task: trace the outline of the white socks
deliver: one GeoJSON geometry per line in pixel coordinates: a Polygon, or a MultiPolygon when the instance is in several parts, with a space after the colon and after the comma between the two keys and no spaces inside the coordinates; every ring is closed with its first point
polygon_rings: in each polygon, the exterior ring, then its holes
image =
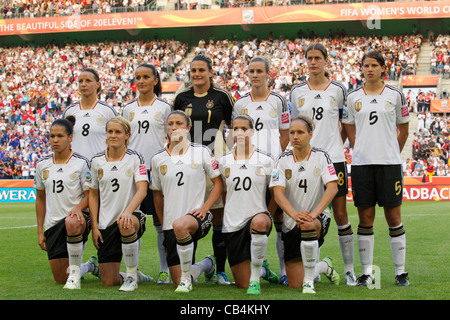
{"type": "Polygon", "coordinates": [[[190,273],[192,265],[194,249],[194,244],[191,235],[190,235],[184,239],[177,239],[177,251],[180,261],[181,270],[182,272],[181,277],[181,281],[191,281],[190,273]]]}
{"type": "Polygon", "coordinates": [[[140,245],[136,233],[129,236],[122,236],[122,251],[127,272],[127,277],[131,277],[137,281],[137,270],[139,259],[139,253],[140,245]]]}
{"type": "Polygon", "coordinates": [[[303,263],[305,276],[304,274],[304,284],[305,282],[313,284],[315,276],[315,268],[316,268],[318,252],[319,248],[316,231],[314,230],[302,230],[301,237],[302,237],[300,247],[303,263]]]}
{"type": "Polygon", "coordinates": [[[263,262],[268,244],[268,238],[266,233],[257,233],[252,230],[250,251],[251,255],[251,272],[250,281],[255,281],[259,282],[263,262]]]}
{"type": "Polygon", "coordinates": [[[77,278],[81,278],[82,275],[80,269],[81,269],[83,252],[84,250],[83,238],[81,234],[76,236],[67,236],[67,249],[69,257],[69,271],[71,275],[75,275],[77,278]]]}
{"type": "Polygon", "coordinates": [[[354,238],[353,233],[350,222],[343,226],[337,226],[338,232],[339,242],[342,255],[345,269],[344,273],[350,272],[353,273],[354,271],[354,238]]]}
{"type": "Polygon", "coordinates": [[[390,241],[390,245],[392,254],[392,258],[395,266],[395,275],[399,275],[405,272],[405,268],[406,246],[406,240],[405,231],[401,223],[398,227],[389,228],[390,241]]]}
{"type": "Polygon", "coordinates": [[[167,263],[166,254],[165,249],[163,243],[164,239],[164,235],[161,224],[160,226],[155,226],[155,227],[157,234],[157,245],[159,256],[160,268],[160,272],[165,272],[169,273],[169,269],[167,263]]]}

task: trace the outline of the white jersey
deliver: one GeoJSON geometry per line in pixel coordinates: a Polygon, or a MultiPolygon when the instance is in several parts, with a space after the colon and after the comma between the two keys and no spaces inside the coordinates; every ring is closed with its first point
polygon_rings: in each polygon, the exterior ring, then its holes
{"type": "Polygon", "coordinates": [[[325,90],[314,90],[310,88],[308,83],[305,81],[293,87],[289,98],[292,110],[292,119],[299,115],[304,115],[314,120],[315,128],[311,143],[312,146],[326,150],[335,163],[345,161],[344,148],[341,136],[340,122],[343,109],[345,104],[347,92],[344,86],[338,82],[332,80],[325,90]]]}
{"type": "Polygon", "coordinates": [[[65,109],[61,118],[65,118],[71,115],[75,117],[76,121],[74,127],[72,146],[72,149],[77,152],[90,159],[96,154],[106,149],[106,122],[110,119],[118,115],[114,108],[105,102],[99,100],[93,108],[89,110],[82,110],[80,106],[80,102],[76,102],[65,109]]]}
{"type": "MultiPolygon", "coordinates": [[[[337,179],[333,163],[326,151],[312,147],[309,155],[304,161],[296,162],[292,150],[281,154],[275,162],[270,185],[271,188],[278,186],[284,187],[286,197],[294,209],[298,212],[304,210],[312,211],[319,203],[324,193],[324,186],[329,182],[337,179]]],[[[298,223],[284,212],[282,231],[287,232],[293,229],[298,223]]],[[[331,215],[327,208],[323,213],[327,215],[331,215]]]]}
{"type": "Polygon", "coordinates": [[[344,111],[342,122],[346,124],[354,124],[356,127],[356,135],[352,157],[352,165],[391,164],[401,164],[400,150],[397,138],[397,125],[409,122],[409,111],[406,99],[401,91],[389,85],[386,84],[380,95],[367,95],[363,87],[361,87],[349,93],[346,107],[344,111]]]}
{"type": "Polygon", "coordinates": [[[168,116],[172,110],[172,106],[167,102],[160,98],[156,98],[151,105],[145,106],[140,106],[138,99],[135,99],[125,105],[122,112],[122,116],[130,122],[131,128],[131,135],[128,147],[140,153],[144,156],[146,166],[149,170],[151,159],[155,153],[164,147],[166,135],[166,121],[168,116]]]}
{"type": "Polygon", "coordinates": [[[284,130],[289,129],[290,121],[289,114],[289,110],[286,99],[278,93],[270,92],[270,93],[265,101],[253,101],[251,93],[248,93],[237,100],[234,105],[233,118],[240,114],[247,114],[252,117],[254,121],[255,133],[252,139],[252,143],[259,149],[269,153],[275,157],[285,150],[281,150],[279,130],[284,130]]]}
{"type": "Polygon", "coordinates": [[[268,211],[266,203],[266,193],[272,172],[274,159],[271,155],[258,149],[253,152],[249,159],[236,160],[234,150],[222,156],[219,162],[219,168],[225,186],[226,194],[226,198],[224,210],[223,225],[222,231],[226,233],[237,231],[243,228],[250,218],[256,214],[268,211]]]}
{"type": "Polygon", "coordinates": [[[86,178],[89,177],[89,160],[79,154],[74,152],[65,164],[54,164],[53,154],[47,155],[38,161],[36,167],[36,173],[34,181],[34,188],[45,191],[46,199],[46,212],[44,224],[45,229],[49,229],[62,219],[64,219],[73,208],[80,203],[84,196],[83,191],[88,190],[84,185],[86,178]]]}
{"type": "Polygon", "coordinates": [[[181,155],[171,155],[169,151],[165,148],[155,154],[151,161],[151,184],[150,189],[162,191],[164,198],[164,209],[163,230],[169,230],[173,229],[172,225],[175,220],[185,215],[192,210],[201,208],[205,201],[206,179],[207,176],[212,179],[220,175],[217,163],[210,149],[202,144],[191,143],[185,153],[181,155]]]}
{"type": "Polygon", "coordinates": [[[108,161],[106,155],[106,151],[96,154],[91,161],[91,179],[86,181],[86,185],[90,188],[99,190],[100,205],[99,212],[98,229],[103,230],[113,224],[116,220],[125,210],[137,192],[136,183],[140,181],[148,181],[147,171],[145,165],[142,155],[128,148],[121,160],[117,161],[108,161]]]}

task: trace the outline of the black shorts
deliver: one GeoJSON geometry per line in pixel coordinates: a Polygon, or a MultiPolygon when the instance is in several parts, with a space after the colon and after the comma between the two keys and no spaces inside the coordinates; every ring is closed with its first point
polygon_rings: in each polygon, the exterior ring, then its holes
{"type": "MultiPolygon", "coordinates": [[[[58,223],[47,230],[44,233],[46,240],[48,260],[56,259],[68,258],[67,243],[67,234],[65,224],[65,218],[58,222],[58,223]]],[[[91,222],[90,217],[87,213],[83,212],[83,215],[85,219],[86,226],[85,230],[83,234],[83,243],[86,243],[91,229],[91,222]]]]}
{"type": "Polygon", "coordinates": [[[338,179],[337,184],[338,182],[338,192],[335,197],[346,196],[348,192],[348,177],[347,166],[345,162],[341,162],[337,163],[333,163],[338,179]]]}
{"type": "MultiPolygon", "coordinates": [[[[100,231],[104,243],[99,243],[98,257],[99,263],[120,263],[122,259],[122,243],[120,231],[116,221],[114,223],[105,229],[100,231]]],[[[137,217],[140,223],[140,227],[137,233],[138,240],[140,239],[145,231],[145,226],[146,218],[144,213],[138,212],[134,212],[133,215],[137,217]]]]}
{"type": "MultiPolygon", "coordinates": [[[[301,258],[301,251],[300,247],[301,239],[301,231],[298,227],[294,227],[293,229],[286,233],[282,232],[282,239],[284,243],[284,262],[297,258],[301,258]]],[[[321,228],[321,234],[318,240],[320,248],[324,242],[324,238],[327,234],[331,219],[331,217],[322,213],[317,218],[320,222],[322,227],[321,228]]]]}
{"type": "MultiPolygon", "coordinates": [[[[179,257],[177,251],[177,241],[173,229],[168,230],[164,230],[164,239],[163,244],[166,252],[167,262],[169,267],[175,266],[180,264],[179,257]]],[[[190,214],[187,214],[193,216],[196,220],[198,224],[198,228],[195,234],[192,236],[194,245],[193,262],[195,264],[195,252],[197,245],[197,241],[206,236],[211,228],[212,222],[212,215],[209,211],[203,220],[190,214]]]]}
{"type": "Polygon", "coordinates": [[[374,207],[377,203],[381,207],[385,206],[390,207],[398,206],[402,204],[403,194],[403,179],[402,166],[400,165],[372,165],[352,166],[351,170],[352,188],[354,204],[357,207],[374,207]]]}
{"type": "MultiPolygon", "coordinates": [[[[251,245],[251,231],[250,229],[253,217],[248,220],[248,221],[243,228],[237,231],[228,233],[223,233],[225,244],[228,254],[227,258],[231,267],[244,261],[251,259],[251,253],[250,249],[251,245]]],[[[268,215],[271,220],[271,215],[267,212],[262,213],[268,215]]],[[[271,227],[267,236],[269,236],[272,226],[271,227]]]]}

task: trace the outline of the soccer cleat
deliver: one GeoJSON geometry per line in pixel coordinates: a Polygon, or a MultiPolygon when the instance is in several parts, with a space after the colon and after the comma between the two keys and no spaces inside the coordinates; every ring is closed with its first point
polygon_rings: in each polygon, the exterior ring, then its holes
{"type": "Polygon", "coordinates": [[[138,267],[137,272],[137,281],[138,283],[147,282],[153,282],[153,278],[151,276],[144,274],[138,267]]]}
{"type": "Polygon", "coordinates": [[[357,284],[357,280],[353,272],[348,271],[347,273],[346,271],[345,278],[346,284],[349,286],[356,286],[357,284]]]}
{"type": "Polygon", "coordinates": [[[191,282],[189,281],[180,281],[179,285],[178,286],[175,291],[175,293],[187,293],[191,292],[193,288],[191,282]]]}
{"type": "Polygon", "coordinates": [[[362,274],[362,275],[358,277],[357,282],[357,286],[366,286],[366,287],[374,284],[375,282],[375,281],[372,275],[362,274]]]}
{"type": "Polygon", "coordinates": [[[88,262],[92,263],[94,267],[94,270],[90,273],[93,275],[99,278],[100,278],[100,273],[98,259],[96,256],[92,255],[88,260],[88,262]]]}
{"type": "Polygon", "coordinates": [[[330,281],[331,282],[336,285],[339,285],[340,281],[340,276],[338,272],[337,273],[334,267],[334,262],[332,258],[331,257],[327,257],[322,260],[322,261],[326,263],[328,266],[327,273],[325,274],[326,276],[330,281]]]}
{"type": "Polygon", "coordinates": [[[119,291],[128,292],[130,292],[136,290],[138,286],[137,280],[132,277],[128,276],[125,281],[119,289],[119,291]]]}
{"type": "Polygon", "coordinates": [[[304,283],[303,284],[302,289],[302,293],[305,294],[315,294],[316,292],[314,288],[314,285],[311,283],[306,282],[304,283]]]}
{"type": "Polygon", "coordinates": [[[409,286],[410,284],[408,280],[408,273],[403,273],[399,275],[396,275],[395,277],[396,281],[396,285],[404,287],[409,286]]]}
{"type": "Polygon", "coordinates": [[[169,274],[165,271],[161,271],[159,274],[159,275],[157,283],[160,284],[166,284],[170,283],[170,281],[169,274]]]}
{"type": "Polygon", "coordinates": [[[273,272],[270,269],[267,260],[264,260],[262,266],[265,270],[265,277],[264,275],[263,279],[270,282],[271,283],[279,283],[279,279],[277,275],[273,272]]]}
{"type": "Polygon", "coordinates": [[[226,274],[224,273],[226,272],[218,272],[216,273],[217,279],[217,284],[222,285],[231,285],[231,283],[228,279],[226,274]]]}
{"type": "Polygon", "coordinates": [[[284,276],[281,276],[280,280],[280,284],[286,286],[288,286],[287,275],[282,275],[284,276]]]}
{"type": "Polygon", "coordinates": [[[260,295],[261,293],[260,284],[256,281],[251,281],[248,287],[247,294],[252,295],[260,295]]]}
{"type": "Polygon", "coordinates": [[[66,283],[63,288],[66,289],[72,290],[75,289],[80,289],[80,279],[73,275],[70,275],[67,280],[66,283]]]}
{"type": "Polygon", "coordinates": [[[215,271],[215,262],[216,264],[215,257],[212,255],[208,255],[206,258],[210,259],[212,262],[213,267],[211,271],[210,269],[210,272],[205,272],[205,281],[208,283],[214,283],[217,279],[215,271]]]}

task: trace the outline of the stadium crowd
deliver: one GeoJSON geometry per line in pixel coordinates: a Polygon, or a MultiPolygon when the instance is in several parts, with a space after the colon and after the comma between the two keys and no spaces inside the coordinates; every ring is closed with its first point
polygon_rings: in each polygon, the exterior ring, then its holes
{"type": "MultiPolygon", "coordinates": [[[[144,42],[124,42],[78,43],[55,45],[0,48],[0,160],[0,178],[9,179],[33,178],[35,162],[49,151],[48,139],[49,125],[65,108],[78,99],[76,78],[82,68],[90,67],[99,71],[103,88],[100,99],[114,106],[120,114],[123,105],[135,97],[136,91],[133,76],[134,67],[144,62],[156,65],[164,81],[170,73],[175,73],[177,80],[189,83],[189,64],[182,64],[189,49],[187,43],[163,39],[144,42]],[[46,65],[45,73],[40,66],[46,65]]],[[[269,37],[263,40],[256,38],[239,42],[234,36],[226,40],[216,41],[212,39],[202,40],[193,49],[195,54],[203,53],[211,57],[213,61],[215,83],[229,91],[236,98],[248,92],[250,88],[245,72],[251,58],[257,55],[265,55],[271,57],[271,89],[288,97],[292,85],[306,79],[305,49],[313,40],[322,42],[328,48],[330,57],[329,72],[332,79],[341,82],[350,90],[359,87],[362,83],[359,60],[367,48],[376,48],[386,56],[388,67],[386,80],[396,79],[406,70],[397,66],[406,65],[415,70],[422,40],[422,35],[407,35],[387,37],[360,37],[348,36],[343,32],[331,32],[328,38],[317,38],[313,31],[299,32],[295,39],[269,37]]],[[[450,175],[448,163],[448,130],[450,118],[434,117],[429,111],[429,100],[435,97],[430,93],[420,93],[414,98],[408,93],[407,98],[410,102],[411,110],[417,112],[419,119],[419,127],[415,138],[412,159],[408,171],[405,163],[405,175],[418,175],[427,161],[434,166],[436,175],[442,175],[441,166],[450,175]]],[[[346,148],[347,162],[351,164],[351,148],[346,148]]],[[[441,44],[444,38],[438,37],[441,44]]]]}
{"type": "Polygon", "coordinates": [[[431,72],[434,74],[442,74],[444,78],[450,78],[450,35],[440,35],[433,41],[434,49],[431,54],[431,72]]]}

